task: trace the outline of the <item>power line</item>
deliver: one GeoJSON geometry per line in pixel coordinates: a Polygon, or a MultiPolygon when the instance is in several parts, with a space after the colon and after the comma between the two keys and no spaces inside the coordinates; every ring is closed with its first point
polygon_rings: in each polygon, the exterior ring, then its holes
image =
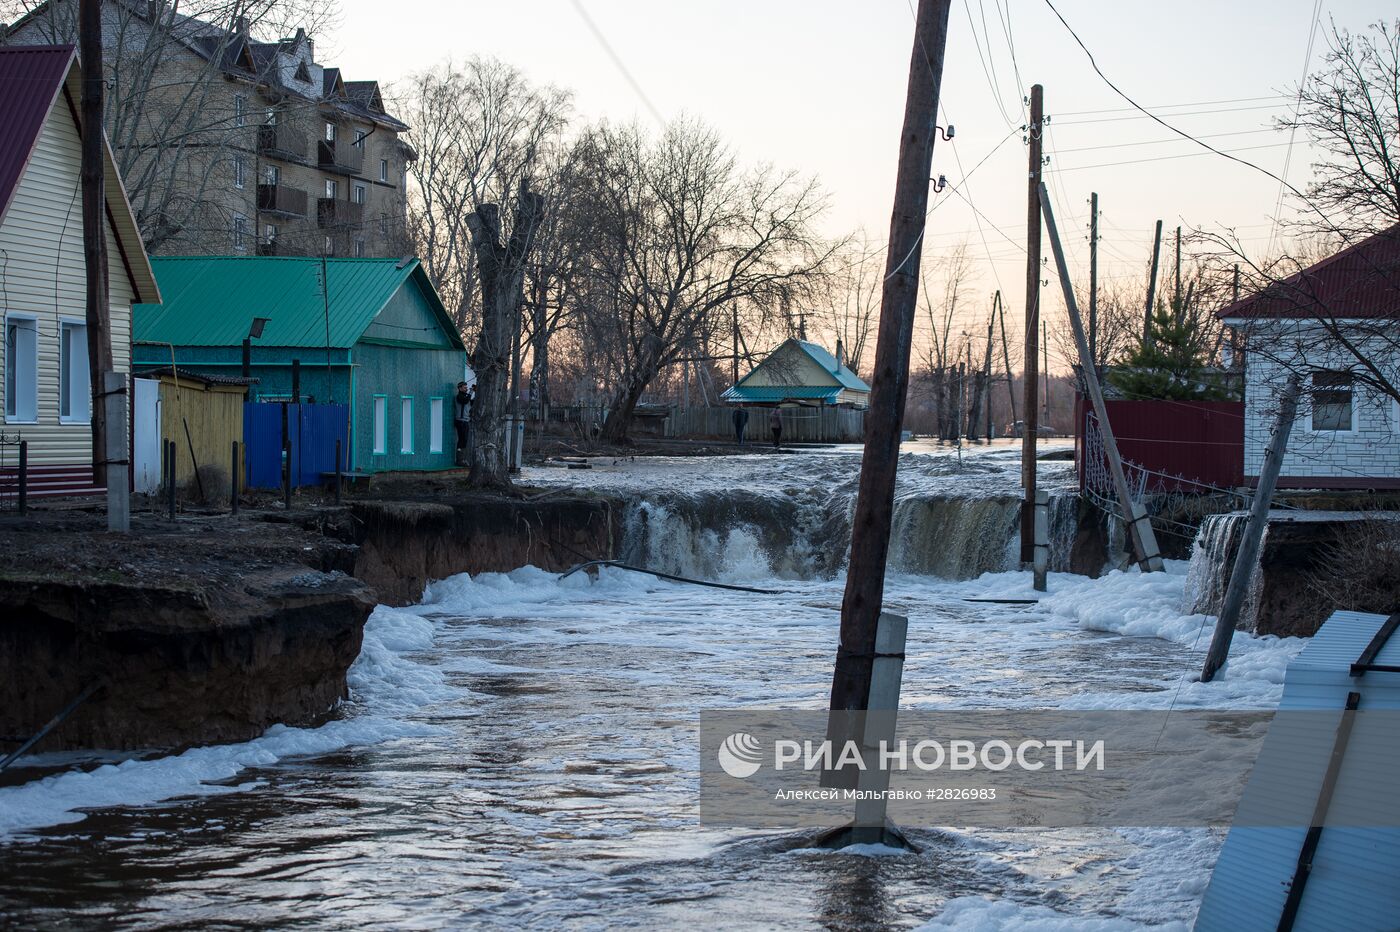
{"type": "MultiPolygon", "coordinates": [[[[1083,125],[1118,122],[1145,119],[1152,119],[1175,131],[1180,131],[1166,123],[1156,114],[1145,111],[1137,115],[1091,119],[1062,121],[1059,125],[1083,125]]],[[[1263,110],[1277,110],[1281,106],[1277,104],[1201,110],[1167,113],[1167,117],[1179,117],[1224,114],[1263,110]]]]}
{"type": "MultiPolygon", "coordinates": [[[[1154,145],[1179,143],[1184,141],[1178,138],[1169,138],[1112,144],[1100,144],[1068,148],[1058,150],[1060,154],[1075,152],[1154,145]]],[[[1280,132],[1280,128],[1274,127],[1200,135],[1199,139],[1207,139],[1280,132]]]]}
{"type": "MultiPolygon", "coordinates": [[[[1226,104],[1249,103],[1268,100],[1285,100],[1289,99],[1288,95],[1273,95],[1205,101],[1185,102],[1177,104],[1159,104],[1152,107],[1153,111],[1159,111],[1187,107],[1198,107],[1217,106],[1226,104]]],[[[1063,112],[1058,116],[1078,116],[1135,112],[1135,107],[1063,112]]]]}
{"type": "MultiPolygon", "coordinates": [[[[1311,61],[1315,38],[1320,18],[1321,0],[1315,0],[1310,28],[1294,111],[1294,115],[1289,134],[1288,146],[1281,177],[1287,178],[1289,171],[1307,77],[1308,67],[1311,61]]],[[[1274,223],[1272,228],[1268,250],[1272,251],[1273,244],[1278,228],[1278,220],[1282,210],[1285,188],[1281,181],[1279,188],[1274,214],[1274,223]]]]}
{"type": "MultiPolygon", "coordinates": [[[[1288,143],[1271,143],[1257,146],[1243,147],[1231,150],[1223,150],[1211,148],[1210,153],[1198,152],[1094,164],[1077,166],[1052,170],[1058,172],[1067,172],[1161,161],[1195,157],[1213,153],[1253,167],[1257,167],[1242,159],[1236,158],[1230,153],[1280,148],[1285,147],[1288,143]]],[[[1260,170],[1276,178],[1277,176],[1261,168],[1260,170]]]]}

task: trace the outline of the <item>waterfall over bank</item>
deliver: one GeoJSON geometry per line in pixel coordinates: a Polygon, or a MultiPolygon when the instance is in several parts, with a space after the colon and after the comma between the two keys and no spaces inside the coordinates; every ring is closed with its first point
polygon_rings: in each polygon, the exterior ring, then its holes
{"type": "MultiPolygon", "coordinates": [[[[1186,587],[1186,595],[1191,613],[1218,615],[1222,607],[1232,569],[1248,519],[1248,513],[1242,511],[1205,516],[1193,545],[1186,587]]],[[[1246,595],[1240,618],[1240,626],[1246,630],[1255,630],[1262,576],[1256,561],[1249,591],[1246,595]]]]}

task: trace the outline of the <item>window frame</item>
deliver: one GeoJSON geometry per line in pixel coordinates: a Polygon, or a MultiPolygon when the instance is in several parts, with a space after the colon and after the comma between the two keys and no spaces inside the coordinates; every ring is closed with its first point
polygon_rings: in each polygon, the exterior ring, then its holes
{"type": "Polygon", "coordinates": [[[324,185],[325,199],[334,200],[338,199],[338,179],[324,179],[324,185]]]}
{"type": "Polygon", "coordinates": [[[429,454],[440,454],[444,452],[445,433],[444,429],[445,411],[445,398],[441,396],[429,396],[429,454]]]}
{"type": "Polygon", "coordinates": [[[326,142],[334,144],[337,140],[338,130],[337,125],[331,121],[325,121],[324,138],[326,142]]]}
{"type": "Polygon", "coordinates": [[[246,185],[246,162],[244,158],[240,153],[233,157],[234,181],[234,187],[237,189],[244,189],[246,185]]]}
{"type": "Polygon", "coordinates": [[[365,149],[365,140],[369,137],[369,132],[367,131],[356,129],[352,145],[362,151],[365,149]]]}
{"type": "Polygon", "coordinates": [[[384,183],[388,183],[389,179],[389,163],[387,159],[380,159],[380,163],[379,180],[384,183]]]}
{"type": "Polygon", "coordinates": [[[376,393],[372,397],[372,426],[371,435],[372,445],[371,456],[386,456],[388,451],[387,406],[388,395],[376,393]]]}
{"type": "Polygon", "coordinates": [[[362,206],[367,205],[367,194],[368,186],[360,182],[352,182],[351,193],[351,198],[352,202],[362,206]]]}
{"type": "Polygon", "coordinates": [[[400,426],[401,430],[399,454],[411,456],[415,454],[415,433],[414,429],[415,413],[415,396],[400,395],[400,426]]]}
{"type": "Polygon", "coordinates": [[[247,218],[244,214],[235,213],[232,218],[233,248],[238,251],[242,251],[246,249],[246,241],[248,233],[247,226],[247,218]]]}
{"type": "Polygon", "coordinates": [[[18,424],[38,424],[38,338],[39,334],[38,317],[29,313],[6,311],[4,317],[4,333],[0,340],[0,352],[4,353],[5,371],[5,396],[3,414],[5,423],[18,424]],[[11,379],[16,372],[15,361],[20,358],[17,352],[11,359],[9,332],[12,321],[28,323],[33,334],[32,350],[30,354],[30,375],[32,412],[22,412],[15,403],[20,394],[17,377],[12,388],[11,379]],[[14,403],[14,414],[10,412],[14,403]]]}
{"type": "MultiPolygon", "coordinates": [[[[1354,374],[1347,370],[1333,370],[1313,369],[1309,377],[1309,408],[1306,429],[1310,434],[1335,436],[1341,434],[1355,434],[1358,430],[1358,409],[1357,386],[1354,374]],[[1318,397],[1320,393],[1347,394],[1348,427],[1317,427],[1318,397]],[[1319,375],[1344,377],[1335,380],[1335,384],[1318,384],[1317,379],[1319,375]]],[[[1334,405],[1342,403],[1337,401],[1331,401],[1326,404],[1334,405]]]]}
{"type": "Polygon", "coordinates": [[[240,94],[234,94],[234,119],[236,127],[242,127],[246,126],[247,111],[247,96],[240,94]]]}
{"type": "Polygon", "coordinates": [[[92,400],[87,338],[87,323],[85,319],[67,316],[59,316],[59,423],[64,424],[91,424],[92,400]],[[78,417],[72,413],[74,395],[70,381],[73,371],[71,358],[65,358],[66,348],[72,346],[72,337],[65,343],[65,336],[75,331],[81,331],[81,380],[83,391],[79,393],[84,400],[85,413],[78,417]],[[69,413],[64,413],[64,390],[68,390],[69,413]]]}

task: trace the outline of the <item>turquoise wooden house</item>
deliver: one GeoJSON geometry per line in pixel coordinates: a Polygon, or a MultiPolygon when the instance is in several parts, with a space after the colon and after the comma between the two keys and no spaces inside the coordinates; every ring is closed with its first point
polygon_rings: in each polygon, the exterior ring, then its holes
{"type": "Polygon", "coordinates": [[[164,303],[134,306],[133,312],[133,368],[172,364],[213,375],[240,375],[247,340],[248,374],[257,380],[251,401],[290,401],[295,366],[301,401],[349,405],[349,469],[360,472],[448,469],[455,465],[451,407],[457,381],[470,378],[464,346],[424,269],[417,260],[279,257],[153,257],[152,264],[164,303]]]}

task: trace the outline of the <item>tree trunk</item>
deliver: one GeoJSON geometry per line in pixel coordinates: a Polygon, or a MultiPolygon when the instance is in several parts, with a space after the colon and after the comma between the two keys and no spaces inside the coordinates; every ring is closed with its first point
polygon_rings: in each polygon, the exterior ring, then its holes
{"type": "Polygon", "coordinates": [[[514,226],[508,242],[502,243],[498,205],[482,204],[467,219],[473,240],[482,295],[483,320],[477,343],[469,358],[476,375],[476,399],[472,406],[473,439],[468,483],[473,486],[503,488],[510,487],[505,431],[512,344],[522,306],[524,264],[544,208],[544,196],[531,192],[523,182],[515,206],[514,226]]]}
{"type": "Polygon", "coordinates": [[[647,385],[651,378],[633,378],[619,393],[609,406],[607,418],[602,434],[603,439],[612,443],[629,443],[628,430],[633,414],[647,385]]]}

